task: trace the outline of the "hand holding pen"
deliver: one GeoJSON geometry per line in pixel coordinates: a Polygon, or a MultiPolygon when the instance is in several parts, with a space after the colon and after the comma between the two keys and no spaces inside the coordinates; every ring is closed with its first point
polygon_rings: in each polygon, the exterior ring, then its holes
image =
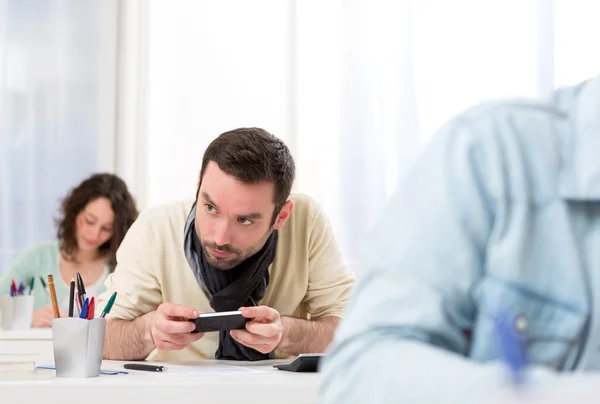
{"type": "MultiPolygon", "coordinates": [[[[54,318],[54,313],[52,305],[46,305],[40,309],[33,312],[32,319],[32,327],[37,328],[47,328],[52,326],[52,321],[54,318]]],[[[66,317],[66,313],[61,310],[60,313],[61,317],[66,317]]]]}
{"type": "MultiPolygon", "coordinates": [[[[61,317],[61,313],[63,317],[65,315],[60,311],[57,300],[53,276],[52,275],[48,275],[47,293],[50,295],[51,301],[51,305],[46,306],[41,309],[34,312],[32,318],[32,327],[50,327],[52,324],[52,319],[61,317]]],[[[43,278],[40,278],[45,289],[46,289],[46,284],[43,280],[43,278]]]]}

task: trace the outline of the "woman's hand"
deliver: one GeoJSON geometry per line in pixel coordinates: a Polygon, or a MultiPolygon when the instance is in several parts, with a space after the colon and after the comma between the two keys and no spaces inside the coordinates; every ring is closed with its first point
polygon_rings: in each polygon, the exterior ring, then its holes
{"type": "MultiPolygon", "coordinates": [[[[32,321],[32,327],[39,328],[46,328],[52,326],[52,320],[54,316],[52,305],[47,305],[43,307],[43,308],[33,312],[32,321]]],[[[61,317],[66,317],[66,313],[60,311],[61,317]]]]}

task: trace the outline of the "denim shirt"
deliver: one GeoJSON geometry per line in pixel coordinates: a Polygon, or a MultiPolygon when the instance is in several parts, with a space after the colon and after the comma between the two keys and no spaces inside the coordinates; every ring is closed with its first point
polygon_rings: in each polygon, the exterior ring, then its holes
{"type": "Polygon", "coordinates": [[[532,383],[547,383],[559,377],[559,371],[600,370],[600,157],[600,77],[569,88],[558,90],[550,102],[518,101],[493,103],[476,107],[453,120],[441,130],[407,174],[364,247],[364,276],[360,279],[323,367],[322,402],[416,403],[485,402],[486,392],[504,380],[505,370],[499,360],[493,318],[500,310],[509,309],[527,345],[532,383]]]}

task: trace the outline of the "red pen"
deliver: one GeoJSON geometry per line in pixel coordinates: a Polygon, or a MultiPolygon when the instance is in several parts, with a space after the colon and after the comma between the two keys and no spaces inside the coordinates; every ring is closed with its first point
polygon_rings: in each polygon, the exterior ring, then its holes
{"type": "Polygon", "coordinates": [[[17,296],[18,292],[18,289],[14,280],[13,278],[12,283],[12,285],[14,296],[17,296]]]}
{"type": "Polygon", "coordinates": [[[91,297],[88,308],[88,315],[87,319],[90,320],[94,318],[95,304],[94,297],[91,297]]]}

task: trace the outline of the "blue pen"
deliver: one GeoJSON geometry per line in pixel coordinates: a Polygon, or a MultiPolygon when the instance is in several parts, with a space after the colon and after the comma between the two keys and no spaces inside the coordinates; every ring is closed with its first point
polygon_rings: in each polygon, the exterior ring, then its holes
{"type": "Polygon", "coordinates": [[[525,371],[528,363],[527,350],[524,338],[520,330],[517,329],[518,317],[512,316],[507,309],[494,317],[498,348],[500,357],[509,369],[513,383],[518,386],[522,385],[525,381],[525,371]]]}
{"type": "Polygon", "coordinates": [[[10,286],[10,296],[13,297],[15,296],[14,290],[12,284],[10,286]]]}
{"type": "Polygon", "coordinates": [[[24,290],[24,283],[22,282],[20,282],[18,289],[18,295],[22,295],[24,290]]]}
{"type": "Polygon", "coordinates": [[[87,319],[88,310],[89,306],[89,298],[86,298],[83,305],[82,306],[79,318],[83,319],[87,319]]]}

